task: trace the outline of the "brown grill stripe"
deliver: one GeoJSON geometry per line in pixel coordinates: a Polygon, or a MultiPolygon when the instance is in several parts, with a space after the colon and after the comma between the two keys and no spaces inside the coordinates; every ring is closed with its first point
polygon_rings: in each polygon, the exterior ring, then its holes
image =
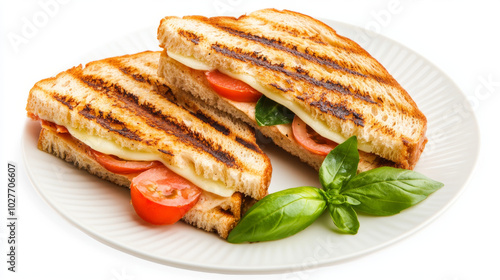
{"type": "Polygon", "coordinates": [[[322,97],[319,101],[311,102],[311,106],[317,107],[322,112],[331,114],[341,119],[347,120],[351,120],[355,124],[359,126],[364,126],[364,120],[362,115],[348,108],[342,104],[333,104],[329,102],[322,97]]]}
{"type": "Polygon", "coordinates": [[[114,61],[111,65],[120,70],[124,74],[131,77],[136,81],[145,84],[152,85],[157,93],[171,102],[176,104],[177,100],[171,89],[167,86],[156,79],[156,77],[142,73],[138,69],[128,65],[114,61]]]}
{"type": "Polygon", "coordinates": [[[372,104],[376,104],[369,95],[364,95],[360,93],[351,91],[350,89],[340,84],[330,80],[318,80],[308,75],[308,73],[302,69],[295,69],[295,72],[285,69],[283,64],[273,64],[272,62],[268,61],[266,57],[253,53],[246,53],[240,50],[236,51],[227,48],[218,44],[213,44],[210,48],[224,55],[246,62],[250,62],[254,64],[268,69],[274,71],[280,72],[286,75],[306,82],[319,87],[323,87],[329,90],[336,91],[345,95],[349,95],[372,104]]]}
{"type": "Polygon", "coordinates": [[[158,149],[158,151],[159,151],[170,156],[174,156],[174,154],[170,151],[162,149],[158,149]]]}
{"type": "Polygon", "coordinates": [[[290,53],[295,56],[303,58],[311,62],[331,67],[333,69],[349,73],[358,76],[367,77],[367,75],[361,73],[343,66],[332,60],[326,57],[317,56],[313,53],[310,53],[306,48],[304,53],[297,50],[297,46],[291,46],[285,43],[279,39],[271,39],[244,32],[240,30],[233,29],[229,27],[216,24],[213,24],[214,27],[217,27],[233,35],[246,39],[283,51],[290,53]]]}
{"type": "MultiPolygon", "coordinates": [[[[97,77],[80,75],[76,77],[96,91],[104,93],[107,97],[123,104],[124,107],[133,114],[142,118],[148,126],[164,131],[178,138],[182,142],[194,147],[211,155],[216,159],[231,167],[236,167],[236,160],[232,156],[232,155],[224,151],[221,146],[206,139],[201,134],[191,130],[182,123],[177,122],[172,118],[164,114],[152,104],[146,103],[140,104],[137,97],[116,84],[108,84],[102,79],[97,77]]],[[[102,116],[99,114],[94,117],[98,123],[105,126],[105,121],[101,120],[102,116]]],[[[131,139],[129,134],[124,136],[131,139]]]]}
{"type": "Polygon", "coordinates": [[[144,76],[137,71],[137,69],[132,68],[128,66],[129,67],[121,65],[118,68],[121,72],[131,77],[138,82],[143,83],[149,83],[150,81],[150,79],[149,78],[144,76]]]}
{"type": "Polygon", "coordinates": [[[74,99],[69,96],[62,96],[56,93],[57,92],[52,92],[54,93],[50,94],[54,99],[66,106],[72,111],[75,105],[76,107],[77,103],[74,99]]]}
{"type": "Polygon", "coordinates": [[[96,110],[89,105],[86,105],[83,109],[77,112],[82,116],[90,120],[94,120],[103,127],[107,129],[112,132],[115,132],[127,138],[138,141],[142,141],[142,138],[137,134],[129,129],[126,125],[115,118],[112,117],[111,114],[104,115],[103,111],[96,110]]]}
{"type": "Polygon", "coordinates": [[[194,113],[190,111],[191,115],[192,115],[204,122],[208,124],[218,131],[227,136],[228,135],[230,134],[230,129],[219,123],[213,119],[208,116],[204,114],[200,111],[198,111],[194,113]]]}
{"type": "Polygon", "coordinates": [[[180,35],[186,38],[196,45],[198,45],[199,42],[201,38],[196,34],[195,33],[184,30],[181,30],[177,33],[180,35]]]}
{"type": "Polygon", "coordinates": [[[254,151],[261,153],[260,149],[255,143],[249,142],[244,139],[240,137],[236,137],[235,140],[242,145],[247,148],[254,151]]]}

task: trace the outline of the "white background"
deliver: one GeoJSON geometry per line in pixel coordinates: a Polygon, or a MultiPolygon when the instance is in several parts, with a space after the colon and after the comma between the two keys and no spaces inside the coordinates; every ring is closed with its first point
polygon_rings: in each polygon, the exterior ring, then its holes
{"type": "MultiPolygon", "coordinates": [[[[331,1],[243,1],[239,0],[177,1],[80,1],[72,0],[2,1],[0,5],[0,79],[1,111],[0,216],[0,279],[179,279],[235,279],[234,275],[207,273],[171,267],[147,261],[106,246],[82,232],[59,215],[42,200],[31,185],[24,170],[20,144],[26,116],[24,108],[28,93],[34,83],[80,63],[79,58],[115,39],[146,27],[157,26],[162,16],[195,14],[210,15],[228,13],[236,15],[267,7],[284,8],[301,12],[316,17],[345,22],[378,32],[407,46],[428,59],[454,80],[471,102],[481,130],[481,151],[475,171],[459,199],[441,216],[425,228],[395,244],[365,256],[327,267],[311,269],[297,273],[262,275],[264,279],[436,279],[444,280],[499,279],[500,249],[499,203],[500,189],[496,159],[500,157],[497,143],[500,97],[500,7],[497,1],[427,1],[423,0],[331,1]],[[6,183],[6,168],[8,160],[18,163],[18,260],[16,273],[7,271],[6,183]]],[[[237,279],[253,279],[256,275],[239,275],[237,279]]]]}

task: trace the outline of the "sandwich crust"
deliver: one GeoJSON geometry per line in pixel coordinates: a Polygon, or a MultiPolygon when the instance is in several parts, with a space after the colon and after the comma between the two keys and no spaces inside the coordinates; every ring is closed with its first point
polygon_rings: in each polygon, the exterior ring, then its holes
{"type": "Polygon", "coordinates": [[[413,169],[425,145],[426,118],[409,95],[378,61],[352,40],[339,35],[329,26],[306,15],[286,10],[264,9],[237,18],[229,17],[218,17],[208,18],[199,16],[173,17],[166,17],[162,20],[158,29],[158,37],[161,47],[175,53],[191,57],[204,63],[215,69],[221,69],[239,75],[248,75],[255,78],[259,85],[267,90],[279,95],[301,108],[316,121],[325,123],[330,129],[339,133],[346,138],[356,135],[360,143],[369,145],[373,153],[396,163],[398,167],[413,169]]]}

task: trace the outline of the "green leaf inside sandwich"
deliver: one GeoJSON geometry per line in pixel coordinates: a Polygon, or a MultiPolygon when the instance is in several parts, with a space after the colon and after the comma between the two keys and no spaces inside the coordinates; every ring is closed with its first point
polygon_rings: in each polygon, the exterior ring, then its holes
{"type": "Polygon", "coordinates": [[[255,118],[259,126],[271,126],[281,124],[287,124],[292,123],[294,117],[294,113],[287,108],[266,97],[267,96],[262,96],[258,101],[255,108],[255,118]]]}

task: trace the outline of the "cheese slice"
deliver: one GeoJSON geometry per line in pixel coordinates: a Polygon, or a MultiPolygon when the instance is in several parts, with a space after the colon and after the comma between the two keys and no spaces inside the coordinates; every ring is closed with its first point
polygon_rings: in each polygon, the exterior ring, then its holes
{"type": "Polygon", "coordinates": [[[158,152],[150,151],[136,151],[121,147],[112,141],[90,134],[83,130],[67,127],[70,134],[93,149],[101,153],[113,155],[125,160],[142,161],[160,161],[168,168],[179,175],[188,180],[205,191],[224,197],[231,197],[235,191],[222,182],[218,180],[217,181],[208,179],[198,175],[192,167],[186,168],[181,168],[169,164],[164,161],[158,152]]]}
{"type": "MultiPolygon", "coordinates": [[[[330,128],[326,123],[314,119],[299,105],[285,98],[281,95],[264,86],[256,80],[253,76],[246,74],[238,74],[222,69],[216,69],[219,71],[233,78],[244,82],[267,97],[284,106],[293,112],[302,120],[320,135],[328,139],[337,143],[341,143],[348,139],[339,133],[330,129],[330,128]]],[[[208,71],[214,70],[217,68],[212,67],[205,63],[193,57],[167,51],[168,56],[182,64],[195,70],[208,71]]],[[[372,152],[371,144],[360,142],[358,138],[358,149],[368,153],[372,152]]]]}
{"type": "Polygon", "coordinates": [[[167,52],[168,56],[184,65],[196,70],[200,70],[205,71],[215,70],[215,68],[211,67],[205,63],[191,56],[187,56],[175,53],[172,52],[167,50],[167,52]]]}

